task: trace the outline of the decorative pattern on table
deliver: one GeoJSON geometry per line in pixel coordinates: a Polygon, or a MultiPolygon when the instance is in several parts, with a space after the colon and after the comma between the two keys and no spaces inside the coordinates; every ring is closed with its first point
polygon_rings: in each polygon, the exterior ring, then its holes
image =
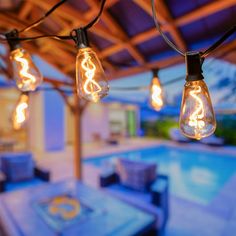
{"type": "Polygon", "coordinates": [[[35,209],[39,214],[46,222],[49,225],[57,231],[60,231],[64,229],[64,228],[76,223],[86,218],[91,215],[94,211],[94,210],[87,206],[78,199],[75,198],[68,194],[63,194],[65,195],[60,195],[49,198],[46,199],[36,203],[34,203],[34,207],[35,209]]]}

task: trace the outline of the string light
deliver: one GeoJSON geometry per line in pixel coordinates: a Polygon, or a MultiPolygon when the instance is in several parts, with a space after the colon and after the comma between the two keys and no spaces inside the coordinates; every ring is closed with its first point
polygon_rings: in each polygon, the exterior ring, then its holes
{"type": "Polygon", "coordinates": [[[89,44],[86,29],[82,28],[78,29],[74,31],[76,35],[75,39],[78,49],[78,53],[76,59],[76,81],[78,94],[83,98],[89,101],[98,102],[102,98],[107,95],[109,90],[109,86],[103,69],[101,63],[96,54],[89,46],[89,44]]]}
{"type": "Polygon", "coordinates": [[[29,98],[27,93],[22,93],[17,104],[13,113],[12,121],[13,123],[13,127],[16,131],[17,130],[21,129],[24,125],[28,118],[28,116],[29,98]]]}
{"type": "Polygon", "coordinates": [[[12,63],[13,75],[14,78],[19,89],[24,92],[29,91],[33,91],[41,84],[43,79],[42,75],[38,69],[33,62],[33,61],[30,55],[26,50],[22,48],[17,40],[13,40],[11,39],[17,37],[18,33],[16,30],[11,31],[11,32],[6,34],[10,48],[10,58],[12,63]]]}
{"type": "Polygon", "coordinates": [[[160,111],[163,106],[163,102],[162,89],[158,76],[158,70],[153,70],[153,78],[151,82],[150,89],[150,103],[151,107],[157,111],[160,111]]]}
{"type": "Polygon", "coordinates": [[[153,17],[155,25],[158,31],[166,43],[174,50],[179,54],[185,58],[187,69],[186,83],[185,84],[183,94],[181,107],[180,122],[180,129],[183,134],[188,137],[198,139],[208,136],[215,132],[216,126],[216,122],[214,113],[208,89],[203,79],[202,70],[202,64],[205,58],[218,47],[236,31],[236,26],[231,27],[227,32],[212,45],[208,49],[203,52],[186,52],[186,53],[179,48],[163,33],[160,25],[157,18],[155,0],[151,0],[153,17]]]}
{"type": "MultiPolygon", "coordinates": [[[[1,41],[7,40],[11,50],[11,57],[13,68],[13,72],[18,88],[23,91],[34,91],[42,81],[42,76],[40,72],[34,64],[29,53],[20,46],[20,41],[25,41],[34,40],[42,38],[52,38],[58,40],[74,40],[78,48],[76,60],[76,78],[77,90],[81,97],[87,100],[96,102],[108,94],[109,86],[104,71],[96,54],[89,45],[87,35],[87,30],[97,23],[100,18],[103,11],[106,0],[101,0],[101,6],[98,15],[84,27],[78,29],[72,30],[70,35],[61,36],[57,35],[41,35],[33,37],[19,37],[17,29],[5,34],[5,39],[1,36],[1,41]]],[[[206,85],[203,79],[201,68],[203,60],[213,51],[217,48],[236,31],[236,24],[232,27],[218,40],[205,51],[198,53],[186,53],[178,48],[162,31],[159,23],[157,19],[155,0],[151,0],[153,16],[154,22],[158,31],[168,45],[174,50],[182,56],[186,58],[187,68],[187,72],[186,83],[184,89],[181,109],[180,124],[181,131],[187,136],[199,139],[208,136],[214,132],[216,125],[214,113],[211,102],[209,93],[206,85]],[[192,68],[197,67],[197,72],[192,68]]],[[[162,90],[160,86],[153,79],[153,85],[151,91],[151,100],[158,104],[157,110],[163,105],[162,90]]],[[[54,11],[67,0],[62,0],[55,5],[42,17],[26,27],[18,32],[24,32],[39,25],[54,11]]],[[[22,112],[28,107],[22,106],[22,112]]]]}
{"type": "Polygon", "coordinates": [[[202,71],[201,66],[202,68],[201,58],[199,53],[187,53],[186,56],[186,61],[187,71],[186,82],[184,88],[182,100],[180,118],[179,122],[181,131],[185,136],[196,139],[200,139],[206,137],[210,135],[215,132],[216,126],[216,122],[214,113],[208,89],[203,79],[202,71]]]}

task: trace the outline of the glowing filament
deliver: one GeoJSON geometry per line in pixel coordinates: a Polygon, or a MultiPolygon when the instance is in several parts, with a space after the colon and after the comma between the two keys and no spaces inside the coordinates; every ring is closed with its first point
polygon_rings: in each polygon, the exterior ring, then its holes
{"type": "Polygon", "coordinates": [[[154,109],[159,110],[160,110],[163,105],[162,92],[161,86],[158,79],[156,78],[154,78],[152,82],[151,89],[151,104],[154,109]]]}
{"type": "Polygon", "coordinates": [[[24,83],[29,83],[27,84],[35,83],[36,81],[36,79],[32,74],[28,73],[29,69],[30,69],[29,66],[29,61],[28,63],[27,59],[23,58],[24,54],[20,51],[18,51],[14,58],[15,60],[21,64],[20,75],[22,76],[23,82],[24,83]]]}
{"type": "Polygon", "coordinates": [[[156,85],[153,85],[153,91],[152,98],[153,102],[157,104],[158,106],[162,106],[163,104],[163,102],[161,96],[161,88],[156,85]]]}
{"type": "Polygon", "coordinates": [[[201,99],[196,95],[200,93],[201,93],[201,87],[199,86],[198,85],[196,89],[191,91],[190,94],[196,101],[198,105],[193,113],[190,115],[189,120],[189,125],[193,127],[201,129],[205,126],[205,122],[203,120],[204,116],[204,112],[203,103],[201,99]]]}
{"type": "Polygon", "coordinates": [[[97,100],[96,97],[97,97],[96,94],[97,94],[102,90],[99,84],[93,79],[96,71],[96,67],[92,61],[90,56],[88,55],[90,54],[86,54],[84,59],[83,60],[81,64],[83,69],[85,70],[86,81],[85,82],[83,88],[86,94],[92,94],[92,95],[96,101],[97,100]]]}
{"type": "Polygon", "coordinates": [[[20,100],[17,105],[14,112],[13,117],[13,128],[17,130],[18,128],[19,130],[25,121],[26,121],[27,117],[28,101],[28,96],[26,95],[21,95],[20,100]]]}

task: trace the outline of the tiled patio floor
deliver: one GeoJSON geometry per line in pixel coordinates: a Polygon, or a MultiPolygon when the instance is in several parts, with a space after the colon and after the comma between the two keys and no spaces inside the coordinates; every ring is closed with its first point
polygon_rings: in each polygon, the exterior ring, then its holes
{"type": "MultiPolygon", "coordinates": [[[[207,206],[200,205],[172,196],[170,197],[171,215],[166,232],[166,236],[236,236],[236,174],[225,186],[217,197],[207,206]]],[[[65,153],[49,153],[37,156],[38,162],[42,165],[50,168],[53,174],[53,182],[67,178],[73,177],[73,151],[70,147],[65,153]]],[[[134,139],[132,140],[124,140],[119,146],[112,146],[93,144],[85,145],[83,152],[84,154],[84,158],[88,158],[90,156],[96,156],[143,147],[152,146],[163,143],[162,141],[143,139],[134,139]]],[[[100,170],[90,165],[83,165],[83,178],[84,182],[94,187],[98,187],[98,177],[100,170]]],[[[195,144],[187,144],[187,147],[194,149],[214,150],[214,152],[222,152],[236,156],[236,149],[232,147],[222,148],[214,148],[203,145],[199,145],[194,143],[195,144]]],[[[179,146],[179,144],[168,142],[169,145],[179,146]]]]}

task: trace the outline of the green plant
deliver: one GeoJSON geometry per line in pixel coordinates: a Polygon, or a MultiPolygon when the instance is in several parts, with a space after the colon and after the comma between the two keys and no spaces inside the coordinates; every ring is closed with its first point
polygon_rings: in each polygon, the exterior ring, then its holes
{"type": "Polygon", "coordinates": [[[178,127],[178,123],[174,120],[169,118],[167,119],[152,121],[146,121],[141,124],[143,130],[145,134],[145,136],[152,137],[158,137],[166,139],[169,139],[169,132],[171,128],[176,128],[178,127]]]}
{"type": "Polygon", "coordinates": [[[217,121],[217,128],[215,133],[217,137],[218,136],[224,138],[226,144],[236,145],[236,124],[235,117],[231,115],[226,115],[221,118],[221,119],[217,121]]]}

